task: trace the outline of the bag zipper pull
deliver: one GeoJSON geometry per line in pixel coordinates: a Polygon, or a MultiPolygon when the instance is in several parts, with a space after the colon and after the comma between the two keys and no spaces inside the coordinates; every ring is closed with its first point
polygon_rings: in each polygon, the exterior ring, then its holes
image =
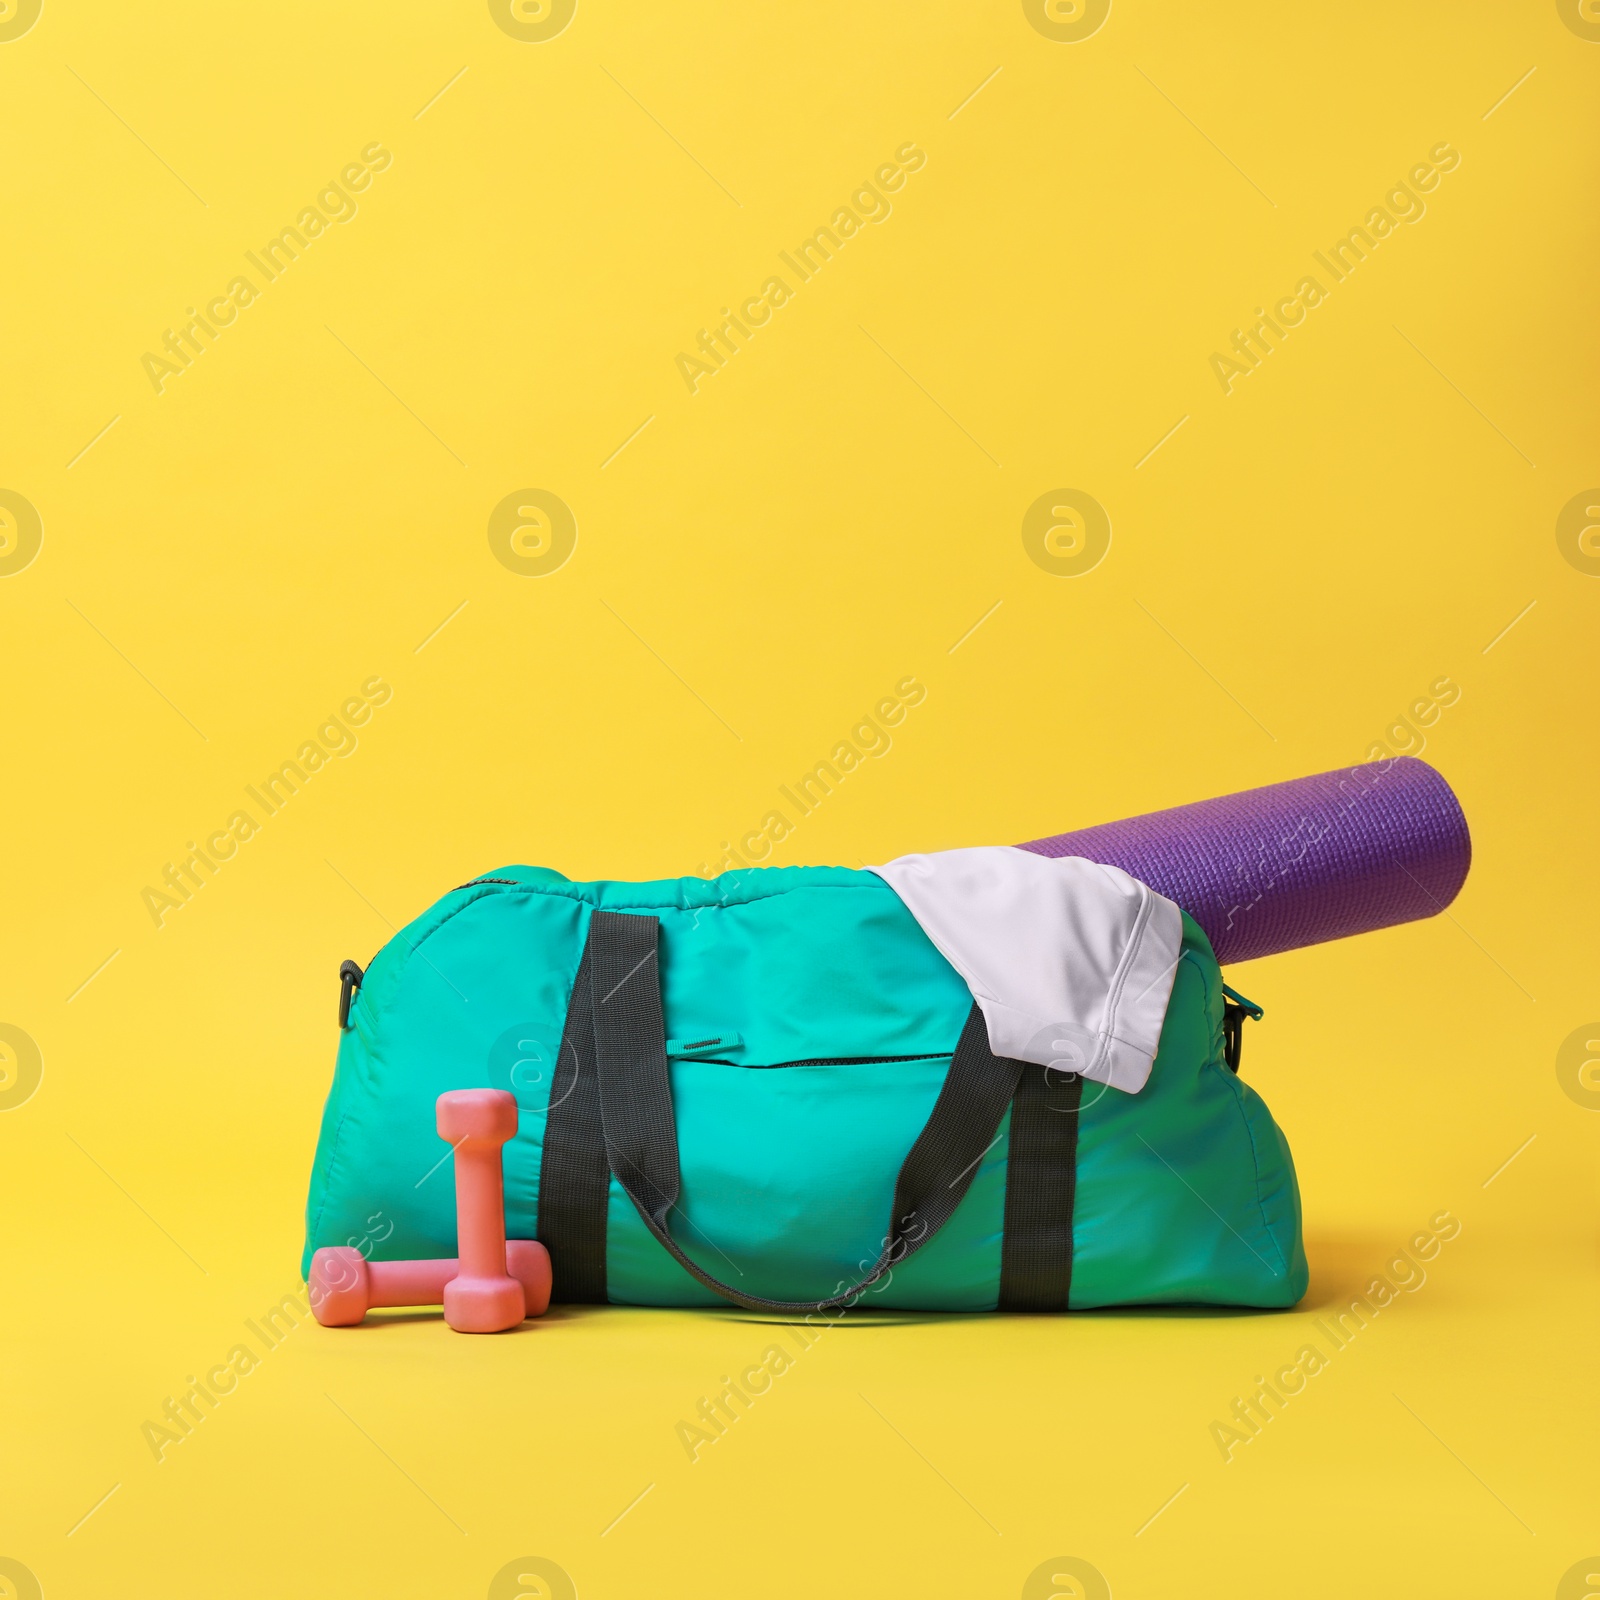
{"type": "Polygon", "coordinates": [[[707,1055],[717,1051],[738,1050],[742,1045],[741,1035],[736,1032],[726,1032],[718,1034],[701,1035],[688,1039],[667,1039],[666,1044],[666,1053],[669,1059],[691,1059],[707,1055]]]}
{"type": "Polygon", "coordinates": [[[1242,1027],[1244,1019],[1259,1021],[1265,1016],[1263,1008],[1224,983],[1222,987],[1225,998],[1223,1026],[1224,1030],[1225,1062],[1229,1070],[1237,1075],[1242,1052],[1242,1027]]]}
{"type": "Polygon", "coordinates": [[[354,992],[362,983],[364,976],[363,970],[355,961],[347,959],[341,965],[339,974],[341,986],[338,1017],[340,1030],[347,1030],[349,1026],[349,1012],[354,992]]]}

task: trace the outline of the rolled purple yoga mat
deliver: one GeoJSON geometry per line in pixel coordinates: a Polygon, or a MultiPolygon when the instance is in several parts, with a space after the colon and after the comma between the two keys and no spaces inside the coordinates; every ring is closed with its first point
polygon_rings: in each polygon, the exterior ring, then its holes
{"type": "Polygon", "coordinates": [[[1432,916],[1445,908],[1459,892],[1470,865],[1471,841],[1462,808],[1443,776],[1417,757],[1401,757],[1320,774],[1029,842],[1021,847],[1049,857],[1080,856],[1127,871],[1189,912],[1204,929],[1220,962],[1237,962],[1432,916]]]}

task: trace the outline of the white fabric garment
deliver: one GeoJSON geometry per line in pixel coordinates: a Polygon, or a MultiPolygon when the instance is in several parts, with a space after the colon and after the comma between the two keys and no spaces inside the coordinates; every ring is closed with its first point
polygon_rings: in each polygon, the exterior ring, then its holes
{"type": "Polygon", "coordinates": [[[1136,1094],[1147,1081],[1158,1044],[1181,946],[1181,913],[1176,905],[1119,869],[1073,857],[1051,859],[1011,846],[992,846],[910,855],[868,869],[887,881],[937,948],[965,979],[985,1018],[991,1051],[1000,1056],[1051,1066],[1136,1094]]]}

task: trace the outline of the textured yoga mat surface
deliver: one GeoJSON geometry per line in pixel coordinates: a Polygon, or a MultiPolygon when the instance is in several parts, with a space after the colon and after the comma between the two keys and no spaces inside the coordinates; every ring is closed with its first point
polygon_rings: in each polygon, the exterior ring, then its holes
{"type": "Polygon", "coordinates": [[[1075,855],[1124,869],[1188,911],[1206,932],[1220,962],[1236,962],[1435,915],[1452,901],[1466,877],[1471,857],[1470,836],[1461,806],[1444,778],[1419,758],[1403,757],[1350,767],[1029,842],[1021,847],[1051,857],[1075,855]]]}

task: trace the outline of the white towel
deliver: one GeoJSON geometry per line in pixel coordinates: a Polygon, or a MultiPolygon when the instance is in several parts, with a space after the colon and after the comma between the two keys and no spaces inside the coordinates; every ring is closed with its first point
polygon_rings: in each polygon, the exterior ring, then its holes
{"type": "Polygon", "coordinates": [[[1151,1072],[1180,951],[1182,926],[1179,907],[1119,869],[1075,857],[1048,858],[1008,845],[904,856],[872,868],[899,896],[936,947],[964,977],[985,1018],[991,1051],[1000,1056],[1055,1067],[1136,1094],[1151,1072]]]}

